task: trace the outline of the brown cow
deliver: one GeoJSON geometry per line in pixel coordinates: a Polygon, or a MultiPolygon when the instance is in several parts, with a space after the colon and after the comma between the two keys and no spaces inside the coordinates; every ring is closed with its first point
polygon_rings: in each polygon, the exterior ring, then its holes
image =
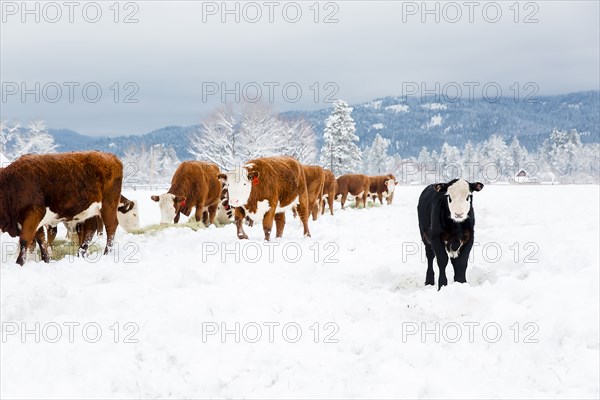
{"type": "Polygon", "coordinates": [[[332,171],[328,169],[324,169],[325,174],[325,178],[323,190],[321,209],[321,214],[325,213],[325,205],[327,201],[329,207],[331,215],[334,215],[333,205],[337,190],[337,181],[332,171]]]}
{"type": "Polygon", "coordinates": [[[337,178],[338,188],[336,192],[336,198],[341,195],[341,203],[342,209],[344,209],[344,205],[349,194],[350,194],[356,198],[356,208],[358,208],[361,200],[364,208],[366,207],[366,198],[367,200],[370,185],[368,176],[360,174],[346,174],[337,178]]]}
{"type": "Polygon", "coordinates": [[[220,199],[222,186],[218,178],[220,171],[216,164],[197,161],[186,161],[179,165],[172,179],[171,186],[167,193],[157,196],[151,196],[152,200],[159,203],[161,214],[161,224],[172,223],[178,223],[181,213],[188,217],[194,207],[196,221],[201,221],[206,225],[213,224],[220,199]]]}
{"type": "MultiPolygon", "coordinates": [[[[320,205],[323,195],[323,189],[325,178],[325,173],[322,167],[314,165],[302,165],[306,181],[308,198],[309,210],[312,215],[313,222],[318,219],[320,205]]],[[[293,214],[295,219],[297,212],[296,207],[293,207],[293,214]]]]}
{"type": "Polygon", "coordinates": [[[382,205],[383,205],[382,199],[385,198],[388,205],[391,204],[395,187],[396,182],[394,177],[390,174],[382,176],[373,176],[369,177],[370,181],[370,185],[369,194],[372,198],[374,202],[377,197],[382,205]]]}
{"type": "Polygon", "coordinates": [[[242,167],[234,171],[219,175],[229,194],[229,204],[235,207],[235,220],[238,238],[243,239],[248,238],[243,229],[243,220],[246,215],[256,222],[262,219],[265,240],[269,241],[274,220],[276,224],[276,237],[282,237],[285,223],[285,211],[297,205],[298,214],[303,224],[305,236],[310,236],[308,225],[308,197],[304,172],[300,163],[292,157],[268,157],[251,160],[242,167]]]}
{"type": "MultiPolygon", "coordinates": [[[[27,249],[41,226],[48,225],[56,226],[59,222],[70,221],[84,221],[99,214],[106,228],[107,242],[104,254],[108,253],[112,246],[118,223],[117,213],[123,176],[123,165],[115,155],[96,151],[38,155],[24,155],[0,171],[0,230],[8,232],[11,236],[20,238],[20,251],[16,262],[23,266],[27,249]]],[[[50,262],[46,245],[43,241],[40,245],[43,261],[50,262]]],[[[82,256],[87,249],[87,242],[81,250],[82,256]]]]}

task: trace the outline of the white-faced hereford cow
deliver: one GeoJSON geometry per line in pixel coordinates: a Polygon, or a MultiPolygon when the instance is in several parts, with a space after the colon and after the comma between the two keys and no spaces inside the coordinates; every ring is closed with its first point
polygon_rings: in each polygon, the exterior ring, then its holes
{"type": "MultiPolygon", "coordinates": [[[[317,220],[319,213],[320,204],[323,196],[323,189],[325,178],[325,173],[322,167],[314,165],[302,165],[306,181],[308,199],[309,211],[312,215],[312,220],[317,220]]],[[[293,208],[294,217],[296,217],[296,207],[293,208]]]]}
{"type": "Polygon", "coordinates": [[[181,213],[188,217],[194,207],[196,221],[201,221],[206,225],[213,224],[220,199],[222,186],[218,178],[220,171],[216,164],[197,161],[186,161],[179,165],[172,179],[171,186],[167,193],[157,196],[151,196],[152,200],[159,203],[161,214],[161,224],[172,223],[178,223],[181,213]]]}
{"type": "Polygon", "coordinates": [[[447,183],[440,183],[427,186],[420,196],[418,206],[418,217],[420,231],[425,247],[428,264],[425,285],[434,285],[433,261],[436,257],[439,270],[438,289],[448,284],[445,270],[449,257],[454,269],[454,281],[466,283],[466,272],[469,254],[473,245],[475,218],[472,203],[472,192],[481,190],[484,185],[478,182],[470,183],[462,179],[455,179],[447,183]]]}
{"type": "Polygon", "coordinates": [[[348,174],[338,177],[337,180],[338,188],[336,194],[336,198],[341,195],[341,205],[344,210],[344,206],[349,194],[356,198],[356,208],[358,208],[361,201],[364,209],[366,206],[366,201],[368,196],[370,184],[368,175],[360,174],[348,174]]]}
{"type": "Polygon", "coordinates": [[[390,174],[383,176],[373,176],[369,177],[370,183],[369,194],[375,202],[376,197],[380,202],[383,206],[383,199],[385,198],[388,205],[392,203],[393,195],[395,189],[396,183],[394,176],[390,174]]]}
{"type": "MultiPolygon", "coordinates": [[[[106,229],[107,239],[105,254],[111,249],[118,224],[117,211],[119,203],[123,174],[122,164],[117,157],[111,154],[96,151],[41,155],[24,155],[0,171],[0,230],[20,239],[20,251],[16,262],[23,266],[27,249],[34,238],[39,228],[45,225],[56,226],[59,222],[70,221],[84,221],[99,214],[106,229]]],[[[44,243],[40,244],[43,261],[49,262],[49,256],[44,243]]]]}
{"type": "Polygon", "coordinates": [[[325,179],[323,188],[323,192],[321,208],[321,214],[325,213],[325,204],[328,204],[331,216],[335,214],[334,213],[333,206],[337,191],[337,181],[332,171],[328,169],[324,169],[325,175],[325,179]]]}
{"type": "Polygon", "coordinates": [[[282,237],[285,223],[285,211],[297,205],[297,212],[303,224],[305,236],[310,236],[308,225],[308,199],[305,176],[301,164],[292,157],[267,157],[251,160],[238,170],[219,175],[229,194],[229,204],[235,208],[235,220],[238,238],[243,239],[248,238],[243,229],[243,221],[245,216],[249,216],[254,221],[262,221],[265,239],[269,241],[274,220],[276,225],[276,237],[282,237]]]}

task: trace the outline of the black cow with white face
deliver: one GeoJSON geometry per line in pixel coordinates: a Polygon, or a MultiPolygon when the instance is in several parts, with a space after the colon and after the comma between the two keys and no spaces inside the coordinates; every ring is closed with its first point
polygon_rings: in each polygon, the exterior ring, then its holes
{"type": "Polygon", "coordinates": [[[448,285],[445,270],[449,257],[454,269],[454,281],[466,283],[466,272],[469,255],[474,241],[474,228],[475,220],[472,202],[473,192],[481,190],[484,185],[478,182],[470,183],[462,179],[455,179],[447,183],[439,183],[430,185],[424,189],[419,199],[418,208],[419,227],[425,247],[428,265],[425,284],[434,285],[433,261],[436,257],[440,273],[438,281],[438,290],[443,286],[448,285]]]}

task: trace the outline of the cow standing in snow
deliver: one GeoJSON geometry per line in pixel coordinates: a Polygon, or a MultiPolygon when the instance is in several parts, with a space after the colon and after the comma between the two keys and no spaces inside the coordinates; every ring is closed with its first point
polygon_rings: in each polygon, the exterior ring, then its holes
{"type": "MultiPolygon", "coordinates": [[[[117,212],[123,176],[123,165],[115,155],[96,151],[57,154],[35,155],[24,155],[0,171],[0,231],[8,232],[12,237],[19,237],[20,247],[17,263],[23,265],[25,261],[25,255],[39,228],[45,225],[56,226],[59,222],[70,221],[84,221],[99,214],[106,229],[107,239],[105,254],[112,248],[114,237],[118,224],[117,212]]],[[[49,255],[45,243],[39,243],[43,261],[49,262],[49,255]]],[[[83,248],[83,253],[87,247],[87,242],[83,248]]]]}
{"type": "Polygon", "coordinates": [[[425,247],[428,264],[425,285],[434,285],[433,261],[435,257],[439,268],[438,289],[448,284],[445,270],[449,257],[454,269],[454,281],[466,283],[466,272],[469,256],[474,240],[474,228],[475,220],[472,202],[472,192],[481,190],[484,185],[478,182],[470,183],[462,179],[455,179],[447,183],[439,183],[427,186],[420,195],[418,206],[418,217],[420,231],[425,247]]]}
{"type": "Polygon", "coordinates": [[[152,200],[159,203],[161,214],[161,224],[178,223],[181,214],[188,216],[195,207],[195,221],[201,221],[206,225],[213,224],[221,196],[222,186],[218,179],[220,171],[216,164],[193,161],[186,161],[179,165],[172,179],[171,186],[167,193],[158,196],[156,195],[151,196],[152,200]]]}
{"type": "Polygon", "coordinates": [[[373,176],[369,177],[370,183],[369,194],[375,203],[375,199],[379,199],[381,205],[383,205],[383,199],[385,198],[388,205],[392,204],[394,190],[397,183],[393,175],[389,174],[384,176],[373,176]]]}
{"type": "Polygon", "coordinates": [[[359,174],[346,174],[337,178],[337,186],[336,197],[341,196],[340,202],[342,210],[349,195],[355,196],[356,201],[356,208],[358,209],[361,202],[366,209],[366,201],[368,196],[370,185],[369,177],[367,175],[359,174]]]}
{"type": "Polygon", "coordinates": [[[306,181],[303,169],[300,163],[292,157],[267,157],[251,160],[237,170],[219,175],[219,177],[228,191],[230,206],[235,207],[235,219],[238,239],[248,239],[243,229],[243,221],[246,216],[257,222],[262,220],[265,240],[269,241],[274,220],[276,225],[276,237],[282,237],[285,224],[285,211],[297,205],[297,211],[304,228],[304,235],[309,237],[308,220],[309,208],[306,181]]]}

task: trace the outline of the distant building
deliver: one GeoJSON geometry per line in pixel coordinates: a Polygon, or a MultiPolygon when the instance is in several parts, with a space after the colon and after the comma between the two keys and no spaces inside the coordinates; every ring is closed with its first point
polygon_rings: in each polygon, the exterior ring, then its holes
{"type": "Polygon", "coordinates": [[[523,169],[522,169],[514,176],[515,183],[539,183],[539,179],[531,177],[527,171],[523,169]]]}

